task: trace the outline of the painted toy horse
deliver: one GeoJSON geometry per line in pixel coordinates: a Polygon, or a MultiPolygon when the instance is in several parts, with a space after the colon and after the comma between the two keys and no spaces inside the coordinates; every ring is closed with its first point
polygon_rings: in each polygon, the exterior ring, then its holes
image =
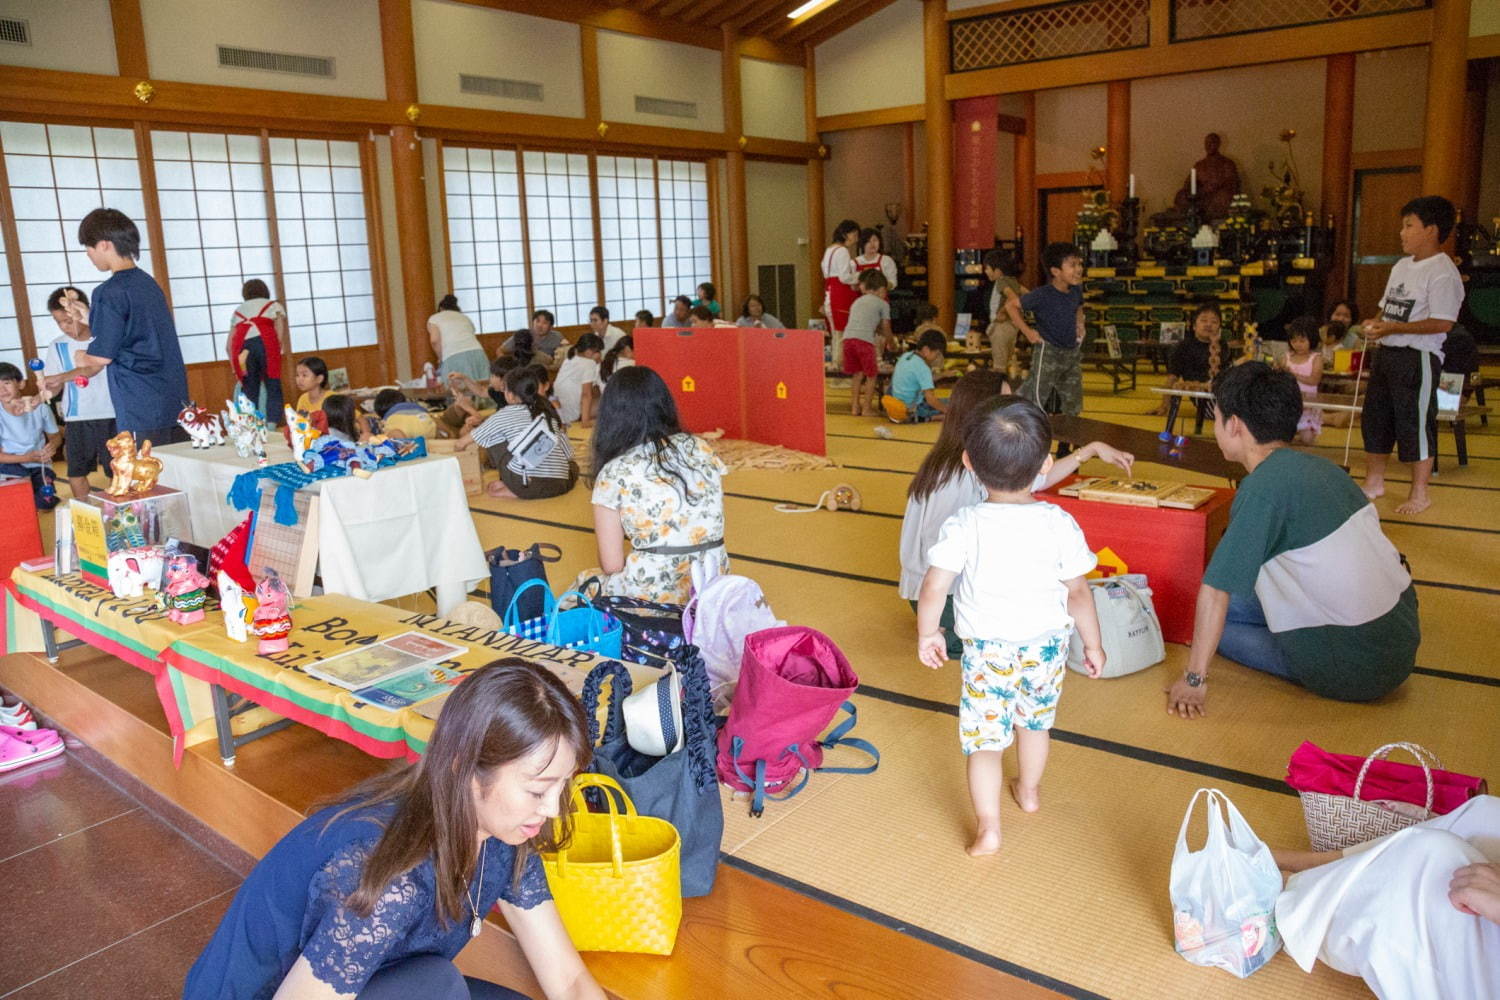
{"type": "Polygon", "coordinates": [[[179,412],[177,419],[178,424],[188,432],[194,449],[204,449],[225,443],[224,433],[218,416],[195,404],[190,403],[179,412]]]}

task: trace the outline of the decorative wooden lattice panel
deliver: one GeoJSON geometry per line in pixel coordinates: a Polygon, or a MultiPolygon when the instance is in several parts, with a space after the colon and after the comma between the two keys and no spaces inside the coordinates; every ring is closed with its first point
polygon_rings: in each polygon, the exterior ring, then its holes
{"type": "Polygon", "coordinates": [[[1431,5],[1430,0],[1172,0],[1172,41],[1182,41],[1343,20],[1353,18],[1424,9],[1431,5]]]}
{"type": "Polygon", "coordinates": [[[1149,0],[1079,0],[958,20],[950,23],[951,72],[963,72],[1087,54],[1143,47],[1149,44],[1149,0]]]}

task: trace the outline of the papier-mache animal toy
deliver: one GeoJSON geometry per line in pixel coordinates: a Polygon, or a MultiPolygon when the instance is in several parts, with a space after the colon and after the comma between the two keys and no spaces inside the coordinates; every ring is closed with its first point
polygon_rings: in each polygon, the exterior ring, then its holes
{"type": "Polygon", "coordinates": [[[289,611],[290,595],[285,584],[274,569],[267,567],[264,575],[255,587],[255,598],[258,603],[254,609],[249,631],[259,640],[257,650],[261,654],[284,652],[288,647],[292,621],[289,611]]]}
{"type": "Polygon", "coordinates": [[[258,604],[256,598],[248,593],[227,573],[221,570],[217,576],[217,585],[226,633],[230,640],[243,643],[248,640],[254,612],[258,604]]]}
{"type": "Polygon", "coordinates": [[[160,546],[142,546],[142,547],[110,551],[107,561],[108,579],[111,591],[118,597],[141,597],[148,586],[155,588],[161,579],[163,552],[160,546]]]}
{"type": "Polygon", "coordinates": [[[162,470],[162,462],[151,454],[151,444],[149,440],[141,442],[139,450],[132,431],[122,431],[105,443],[111,457],[112,475],[111,483],[105,490],[111,496],[126,496],[148,493],[153,489],[162,470]]]}
{"type": "Polygon", "coordinates": [[[196,559],[188,553],[170,556],[166,576],[167,582],[163,596],[168,613],[168,619],[178,624],[195,624],[205,618],[206,590],[211,581],[198,570],[196,559]]]}
{"type": "Polygon", "coordinates": [[[191,402],[178,413],[177,423],[188,432],[194,449],[203,449],[226,443],[219,416],[209,412],[210,411],[191,402]]]}
{"type": "Polygon", "coordinates": [[[267,427],[265,418],[248,398],[241,392],[237,391],[232,399],[226,401],[226,406],[222,414],[225,430],[239,457],[244,458],[255,457],[263,467],[267,462],[266,449],[267,427]]]}

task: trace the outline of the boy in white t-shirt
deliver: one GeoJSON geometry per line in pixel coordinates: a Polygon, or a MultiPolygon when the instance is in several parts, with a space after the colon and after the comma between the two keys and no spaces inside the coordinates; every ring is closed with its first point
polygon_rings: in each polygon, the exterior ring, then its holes
{"type": "Polygon", "coordinates": [[[588,324],[591,331],[602,339],[604,352],[608,352],[622,339],[626,336],[625,331],[619,327],[610,323],[610,312],[605,306],[596,306],[591,309],[588,316],[588,324]]]}
{"type": "Polygon", "coordinates": [[[1456,265],[1440,248],[1454,227],[1456,216],[1453,204],[1441,196],[1423,196],[1408,202],[1401,210],[1400,241],[1406,255],[1393,266],[1380,303],[1380,317],[1366,320],[1360,330],[1369,342],[1377,345],[1361,417],[1366,459],[1365,494],[1373,500],[1384,494],[1386,466],[1393,446],[1399,461],[1412,465],[1411,487],[1406,501],[1396,508],[1396,514],[1419,514],[1431,506],[1427,491],[1437,445],[1437,389],[1445,339],[1458,317],[1464,297],[1463,281],[1456,265]]]}
{"type": "Polygon", "coordinates": [[[88,296],[80,289],[61,286],[48,296],[47,307],[63,335],[52,340],[42,353],[43,375],[50,391],[61,396],[58,407],[66,426],[67,475],[73,496],[83,499],[90,491],[88,477],[96,467],[111,475],[110,457],[105,443],[116,434],[115,413],[106,378],[102,372],[90,378],[85,385],[60,377],[74,370],[74,355],[77,350],[86,349],[92,341],[91,329],[77,315],[81,310],[68,311],[63,302],[70,290],[83,307],[88,307],[88,296]]]}
{"type": "Polygon", "coordinates": [[[959,510],[943,524],[938,542],[931,547],[917,607],[919,659],[936,670],[947,661],[946,641],[938,622],[952,583],[955,631],[963,643],[959,738],[967,760],[968,786],[977,821],[976,837],[967,852],[973,857],[997,852],[1001,843],[1000,810],[1003,750],[1018,740],[1018,777],[1010,783],[1011,794],[1026,813],[1039,809],[1039,789],[1073,628],[1080,632],[1088,674],[1098,678],[1105,663],[1098,620],[1085,576],[1097,562],[1074,518],[1057,506],[1034,499],[1032,483],[1051,469],[1051,431],[1046,413],[1029,401],[1003,397],[979,408],[969,420],[964,436],[963,463],[986,488],[986,502],[959,510]]]}

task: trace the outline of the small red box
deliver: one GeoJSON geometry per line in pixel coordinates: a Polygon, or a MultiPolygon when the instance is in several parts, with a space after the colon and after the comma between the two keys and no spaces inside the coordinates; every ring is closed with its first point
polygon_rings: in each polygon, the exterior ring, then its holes
{"type": "Polygon", "coordinates": [[[42,535],[34,499],[31,480],[27,478],[0,479],[0,522],[7,526],[0,533],[0,579],[9,579],[12,570],[23,560],[40,557],[43,553],[42,535]]]}
{"type": "Polygon", "coordinates": [[[1074,517],[1095,553],[1108,545],[1127,565],[1129,572],[1146,574],[1165,641],[1185,644],[1191,640],[1198,592],[1208,561],[1228,525],[1233,489],[1215,489],[1215,497],[1195,510],[1141,507],[1059,496],[1051,490],[1038,497],[1059,506],[1074,517]]]}

